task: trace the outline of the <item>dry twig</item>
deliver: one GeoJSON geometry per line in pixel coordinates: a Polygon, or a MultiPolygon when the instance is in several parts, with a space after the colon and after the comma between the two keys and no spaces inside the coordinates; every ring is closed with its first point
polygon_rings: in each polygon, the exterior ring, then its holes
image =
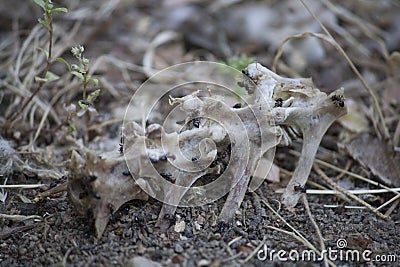
{"type": "MultiPolygon", "coordinates": [[[[303,199],[303,203],[306,209],[306,210],[311,222],[313,225],[317,233],[318,237],[320,241],[320,246],[322,251],[326,251],[325,242],[324,244],[324,239],[318,225],[315,220],[311,212],[309,204],[307,198],[305,194],[303,194],[302,199],[303,199]]],[[[324,254],[324,262],[325,266],[328,266],[329,264],[326,257],[326,254],[324,254]]]]}
{"type": "Polygon", "coordinates": [[[382,219],[386,220],[389,218],[386,216],[378,211],[369,204],[366,202],[362,200],[353,194],[352,194],[346,190],[340,187],[333,181],[321,170],[317,164],[313,164],[314,169],[317,173],[322,179],[336,190],[342,193],[347,196],[351,199],[363,205],[364,206],[376,215],[382,219]]]}
{"type": "MultiPolygon", "coordinates": [[[[335,39],[319,19],[310,9],[304,0],[300,0],[304,6],[310,14],[318,23],[325,33],[333,42],[335,47],[346,60],[353,71],[357,76],[371,97],[376,111],[378,114],[381,124],[381,129],[383,132],[384,138],[388,140],[390,137],[389,131],[386,125],[384,117],[378,100],[375,94],[371,88],[353,63],[344,50],[335,39]]],[[[376,132],[379,137],[381,134],[376,128],[376,132]]]]}

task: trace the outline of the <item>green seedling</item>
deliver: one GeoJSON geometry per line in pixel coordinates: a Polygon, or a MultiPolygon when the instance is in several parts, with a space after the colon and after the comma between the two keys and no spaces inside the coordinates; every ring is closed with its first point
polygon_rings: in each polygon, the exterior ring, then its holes
{"type": "MultiPolygon", "coordinates": [[[[255,58],[247,56],[247,55],[241,54],[238,58],[237,56],[229,58],[226,62],[221,61],[222,64],[227,65],[235,69],[240,72],[244,69],[250,64],[254,62],[255,62],[255,58]]],[[[242,97],[246,94],[246,91],[242,88],[240,86],[236,86],[233,90],[236,97],[238,101],[241,101],[242,97]]],[[[227,71],[227,67],[222,67],[221,70],[224,74],[227,71]]]]}
{"type": "MultiPolygon", "coordinates": [[[[44,53],[46,57],[46,68],[42,77],[38,76],[35,77],[35,81],[43,84],[40,88],[46,83],[54,81],[59,79],[59,76],[51,72],[49,69],[53,62],[52,60],[53,40],[53,13],[60,12],[67,13],[68,9],[64,7],[55,8],[50,0],[43,1],[45,0],[33,0],[36,4],[42,8],[44,12],[43,14],[43,18],[39,18],[38,21],[49,33],[49,38],[48,51],[43,48],[38,48],[38,50],[44,53]]],[[[58,61],[60,59],[55,59],[58,61]]]]}
{"type": "Polygon", "coordinates": [[[43,87],[45,84],[59,79],[59,76],[53,73],[49,69],[53,62],[52,58],[53,42],[53,13],[60,12],[67,13],[68,9],[64,7],[55,8],[51,1],[51,0],[34,0],[32,1],[42,8],[44,12],[43,14],[43,18],[39,18],[38,21],[49,33],[49,41],[47,50],[43,48],[38,48],[38,50],[43,52],[46,57],[46,66],[42,76],[36,76],[34,81],[38,82],[38,86],[32,94],[24,103],[19,111],[9,118],[9,121],[13,121],[24,111],[26,107],[43,87]]]}

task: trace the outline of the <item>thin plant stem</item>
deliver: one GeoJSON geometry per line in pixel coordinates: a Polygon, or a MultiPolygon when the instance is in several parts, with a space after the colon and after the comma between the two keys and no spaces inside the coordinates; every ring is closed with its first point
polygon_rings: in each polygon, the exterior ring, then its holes
{"type": "MultiPolygon", "coordinates": [[[[47,16],[50,18],[49,21],[49,27],[50,29],[48,30],[49,34],[48,56],[47,59],[46,64],[46,68],[45,68],[43,77],[45,78],[49,70],[51,63],[52,54],[53,46],[53,30],[52,17],[51,13],[47,10],[45,12],[45,16],[47,16]]],[[[44,81],[40,81],[37,87],[30,97],[25,101],[20,110],[15,113],[14,114],[9,120],[11,123],[11,126],[15,120],[20,116],[27,106],[33,99],[44,86],[46,82],[44,81]]],[[[48,5],[48,0],[47,3],[48,5]]]]}

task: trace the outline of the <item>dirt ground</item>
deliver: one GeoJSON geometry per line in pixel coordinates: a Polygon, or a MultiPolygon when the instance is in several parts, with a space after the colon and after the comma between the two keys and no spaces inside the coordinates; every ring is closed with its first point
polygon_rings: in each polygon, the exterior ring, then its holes
{"type": "MultiPolygon", "coordinates": [[[[0,188],[0,266],[325,266],[324,260],[304,261],[278,258],[278,251],[300,253],[314,247],[318,250],[336,250],[330,266],[400,266],[400,222],[399,199],[389,202],[397,194],[392,192],[374,194],[369,192],[358,196],[373,207],[369,209],[353,200],[346,201],[344,195],[305,194],[307,202],[301,201],[292,212],[280,204],[281,191],[290,179],[298,158],[293,151],[301,151],[301,139],[289,147],[277,148],[274,164],[281,170],[275,182],[265,181],[255,193],[247,193],[236,215],[234,225],[227,225],[216,220],[226,198],[204,206],[189,208],[178,207],[176,213],[168,218],[170,227],[165,233],[155,226],[162,203],[154,199],[129,201],[111,215],[103,236],[97,240],[91,216],[78,216],[65,191],[33,203],[36,195],[68,179],[68,165],[74,146],[69,145],[66,135],[80,141],[87,147],[100,152],[119,149],[121,118],[132,94],[150,74],[149,69],[159,69],[190,60],[233,61],[239,64],[238,55],[246,55],[270,67],[279,45],[286,37],[305,32],[322,32],[320,27],[303,6],[292,1],[199,1],[195,0],[137,1],[53,1],[55,5],[68,7],[69,13],[54,15],[54,54],[72,62],[70,48],[82,43],[93,67],[93,75],[100,80],[101,95],[94,105],[98,114],[91,113],[74,120],[75,131],[72,135],[65,122],[68,116],[66,106],[79,100],[81,93],[79,82],[72,79],[61,64],[52,66],[51,70],[62,78],[46,86],[37,94],[44,104],[51,103],[52,108],[39,135],[34,137],[44,112],[39,100],[34,100],[11,128],[6,128],[6,121],[36,87],[33,77],[44,70],[45,58],[39,55],[35,47],[46,47],[47,33],[36,26],[41,10],[32,2],[16,3],[10,0],[3,0],[0,10],[0,78],[0,133],[16,151],[23,164],[34,166],[29,170],[25,168],[0,169],[0,183],[10,185],[43,184],[47,186],[32,189],[0,188]],[[366,252],[371,261],[342,256],[350,251],[366,252]],[[385,221],[370,210],[388,203],[378,211],[389,216],[385,221]],[[322,236],[324,247],[307,210],[308,206],[322,236]],[[151,65],[143,58],[150,56],[151,65]],[[274,258],[264,258],[266,252],[274,258]]],[[[284,76],[312,77],[315,84],[328,93],[343,86],[347,102],[349,110],[354,116],[333,125],[324,136],[316,158],[335,166],[339,171],[320,165],[326,175],[345,190],[369,190],[400,187],[399,153],[393,151],[400,146],[400,112],[399,61],[400,41],[399,2],[382,0],[379,4],[366,1],[312,1],[306,1],[347,53],[372,88],[384,116],[389,137],[385,139],[377,113],[371,112],[375,103],[342,56],[329,44],[311,37],[292,41],[286,46],[278,70],[284,76]],[[351,142],[363,134],[368,134],[373,141],[366,143],[351,142]],[[365,177],[376,184],[354,178],[353,174],[365,177]]],[[[310,175],[307,189],[334,189],[314,171],[310,175]]],[[[6,167],[7,158],[0,158],[0,163],[6,167]]]]}
{"type": "MultiPolygon", "coordinates": [[[[258,196],[247,194],[236,218],[240,226],[227,227],[211,226],[213,214],[218,214],[223,201],[219,201],[211,205],[195,208],[178,208],[176,216],[186,222],[185,230],[179,234],[174,231],[174,222],[171,222],[171,228],[166,232],[161,232],[154,226],[161,206],[157,201],[127,203],[112,218],[102,238],[97,241],[93,228],[85,219],[77,217],[65,194],[40,204],[24,204],[14,195],[9,196],[11,204],[6,211],[2,206],[2,213],[17,212],[22,215],[36,214],[44,218],[42,222],[27,221],[20,223],[2,222],[3,232],[14,231],[8,235],[2,234],[1,253],[1,266],[152,266],[147,264],[134,265],[129,261],[139,255],[166,266],[305,266],[304,262],[283,262],[276,260],[259,260],[256,255],[244,262],[252,251],[263,242],[271,249],[289,251],[293,250],[302,251],[309,248],[291,236],[265,227],[270,226],[290,231],[289,227],[262,204],[258,196]],[[195,222],[201,222],[201,217],[204,221],[200,230],[196,229],[195,222]],[[27,225],[27,229],[22,228],[27,225]]],[[[346,239],[348,249],[360,251],[371,250],[374,255],[399,255],[399,213],[395,212],[389,221],[385,221],[364,210],[346,210],[342,208],[324,208],[323,203],[339,203],[337,199],[312,195],[309,199],[311,211],[323,235],[326,248],[337,249],[337,239],[346,239]]],[[[286,221],[312,243],[319,244],[318,236],[302,204],[296,207],[295,215],[283,209],[278,212],[286,221]]],[[[279,197],[264,183],[257,193],[265,197],[273,208],[277,209],[279,197]]],[[[335,261],[337,266],[393,266],[397,264],[361,261],[335,261]]],[[[322,262],[308,262],[309,266],[321,266],[322,262]]],[[[28,194],[34,195],[35,191],[28,194]]]]}

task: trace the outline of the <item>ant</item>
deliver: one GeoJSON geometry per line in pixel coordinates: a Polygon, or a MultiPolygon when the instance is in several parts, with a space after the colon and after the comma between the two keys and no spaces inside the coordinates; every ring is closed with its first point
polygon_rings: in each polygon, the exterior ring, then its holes
{"type": "Polygon", "coordinates": [[[148,158],[150,159],[151,163],[155,164],[158,163],[158,159],[151,157],[148,158]]]}
{"type": "Polygon", "coordinates": [[[218,157],[213,161],[212,161],[209,167],[211,168],[216,167],[220,162],[221,164],[221,159],[218,157]]]}
{"type": "Polygon", "coordinates": [[[282,107],[283,101],[285,101],[281,98],[279,98],[275,100],[275,104],[274,107],[282,107]]]}
{"type": "Polygon", "coordinates": [[[218,225],[218,227],[217,232],[223,234],[221,233],[225,232],[226,228],[230,227],[229,226],[228,224],[223,221],[220,221],[218,225]]]}
{"type": "Polygon", "coordinates": [[[242,104],[241,103],[237,103],[232,107],[235,109],[241,108],[242,106],[242,104]]]}
{"type": "Polygon", "coordinates": [[[197,128],[201,127],[200,126],[200,120],[197,118],[196,117],[193,121],[193,126],[197,128]]]}
{"type": "Polygon", "coordinates": [[[149,158],[151,162],[151,163],[155,164],[159,162],[160,161],[164,162],[168,160],[168,156],[164,154],[164,155],[161,156],[157,158],[151,157],[149,157],[149,158]]]}
{"type": "Polygon", "coordinates": [[[57,186],[58,185],[58,181],[54,181],[50,183],[49,188],[53,188],[57,186]]]}
{"type": "Polygon", "coordinates": [[[165,214],[164,217],[164,219],[168,221],[170,225],[171,225],[175,224],[176,220],[175,216],[174,216],[170,214],[165,214]]]}
{"type": "Polygon", "coordinates": [[[120,140],[119,146],[119,150],[120,154],[123,154],[123,137],[121,137],[120,140]]]}
{"type": "Polygon", "coordinates": [[[306,187],[301,185],[295,185],[294,187],[294,191],[297,192],[306,193],[306,187]]]}
{"type": "Polygon", "coordinates": [[[163,155],[158,159],[161,161],[167,161],[168,160],[167,155],[163,154],[165,155],[163,155]]]}
{"type": "Polygon", "coordinates": [[[246,78],[244,78],[242,82],[237,82],[238,86],[245,88],[246,91],[250,93],[253,93],[254,89],[250,83],[249,85],[249,80],[253,82],[254,82],[254,80],[250,75],[249,71],[246,69],[245,69],[241,71],[242,73],[246,78]]]}
{"type": "Polygon", "coordinates": [[[131,175],[129,170],[126,170],[121,173],[125,176],[130,176],[131,175]]]}
{"type": "MultiPolygon", "coordinates": [[[[57,180],[50,183],[49,188],[50,189],[55,187],[66,180],[68,178],[65,176],[63,176],[57,180]]],[[[88,181],[91,182],[91,180],[88,181]]]]}
{"type": "Polygon", "coordinates": [[[161,176],[168,181],[172,183],[175,183],[175,179],[171,174],[165,173],[161,172],[163,173],[160,173],[161,176]]]}
{"type": "Polygon", "coordinates": [[[344,99],[343,95],[333,95],[331,98],[331,99],[336,106],[339,107],[344,107],[344,103],[345,97],[344,99]]]}
{"type": "Polygon", "coordinates": [[[243,88],[247,86],[246,85],[244,82],[238,81],[237,84],[238,86],[243,88]]]}

